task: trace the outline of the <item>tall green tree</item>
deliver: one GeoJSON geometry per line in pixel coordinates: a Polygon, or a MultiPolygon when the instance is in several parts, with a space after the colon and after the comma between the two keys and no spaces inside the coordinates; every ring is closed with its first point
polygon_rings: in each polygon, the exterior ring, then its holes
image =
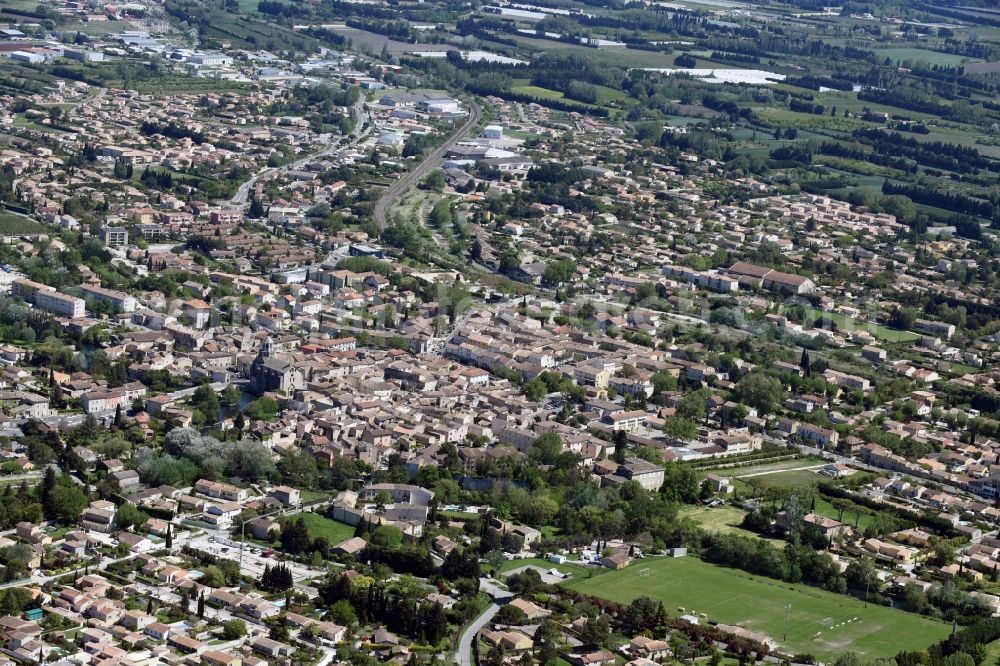
{"type": "Polygon", "coordinates": [[[38,491],[38,497],[43,509],[43,514],[48,521],[55,518],[54,491],[58,481],[55,469],[52,465],[48,465],[45,470],[42,481],[39,486],[38,491]]]}
{"type": "Polygon", "coordinates": [[[282,528],[280,536],[280,541],[284,550],[293,555],[304,553],[310,549],[311,543],[307,527],[303,518],[299,517],[297,519],[286,521],[282,528]]]}

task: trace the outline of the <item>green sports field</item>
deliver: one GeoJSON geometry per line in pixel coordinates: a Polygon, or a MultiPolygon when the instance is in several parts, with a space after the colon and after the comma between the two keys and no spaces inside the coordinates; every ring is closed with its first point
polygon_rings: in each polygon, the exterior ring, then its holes
{"type": "Polygon", "coordinates": [[[891,657],[900,651],[925,648],[949,634],[949,625],[896,609],[872,605],[866,607],[860,600],[799,584],[790,584],[707,563],[693,557],[638,560],[624,570],[595,574],[591,578],[579,577],[565,583],[566,587],[624,604],[643,594],[663,600],[670,614],[705,613],[703,620],[743,626],[769,635],[782,650],[792,653],[809,653],[828,663],[844,652],[851,651],[870,657],[891,657]],[[786,605],[790,604],[787,641],[782,641],[786,605]]]}

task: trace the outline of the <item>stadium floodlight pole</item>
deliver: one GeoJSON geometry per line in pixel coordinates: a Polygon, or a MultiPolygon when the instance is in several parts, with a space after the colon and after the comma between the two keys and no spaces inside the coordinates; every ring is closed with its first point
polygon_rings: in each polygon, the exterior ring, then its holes
{"type": "Polygon", "coordinates": [[[787,641],[787,630],[788,626],[789,614],[791,603],[785,604],[785,617],[783,637],[782,641],[783,643],[787,641]]]}

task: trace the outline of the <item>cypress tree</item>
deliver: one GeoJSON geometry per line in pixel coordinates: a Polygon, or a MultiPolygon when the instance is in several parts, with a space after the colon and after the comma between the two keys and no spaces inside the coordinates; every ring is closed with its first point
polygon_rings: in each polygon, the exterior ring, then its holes
{"type": "Polygon", "coordinates": [[[53,466],[49,464],[46,468],[42,481],[39,487],[39,499],[42,505],[44,517],[48,520],[54,519],[56,513],[56,509],[54,501],[54,493],[57,483],[57,479],[55,470],[53,466]]]}

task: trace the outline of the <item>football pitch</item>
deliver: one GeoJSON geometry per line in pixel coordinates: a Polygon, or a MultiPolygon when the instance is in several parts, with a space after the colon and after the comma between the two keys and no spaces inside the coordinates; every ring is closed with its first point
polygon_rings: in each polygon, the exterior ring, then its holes
{"type": "Polygon", "coordinates": [[[693,557],[636,560],[627,568],[616,572],[596,573],[591,577],[579,576],[565,583],[568,588],[624,604],[643,594],[663,601],[669,615],[698,614],[703,624],[709,621],[741,626],[768,635],[780,650],[795,654],[809,653],[828,663],[844,652],[852,651],[870,657],[891,657],[900,651],[925,648],[948,635],[951,626],[912,613],[871,604],[866,607],[862,601],[802,584],[791,584],[707,563],[693,557]],[[782,641],[787,605],[788,609],[787,639],[782,641]]]}

